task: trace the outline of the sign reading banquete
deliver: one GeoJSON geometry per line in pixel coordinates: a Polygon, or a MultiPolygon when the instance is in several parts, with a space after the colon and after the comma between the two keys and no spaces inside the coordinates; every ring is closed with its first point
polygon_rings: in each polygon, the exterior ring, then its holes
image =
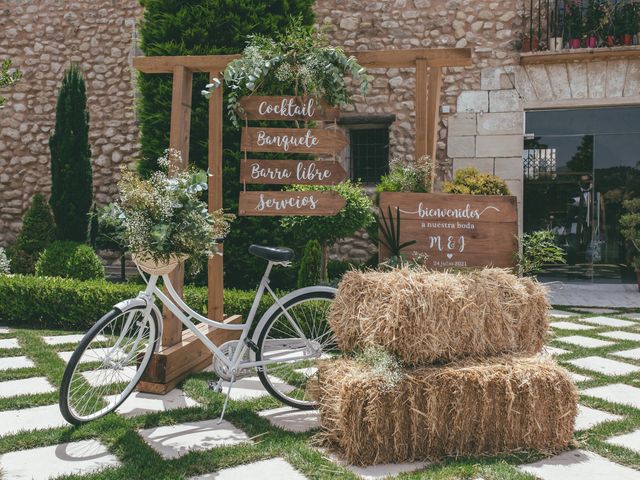
{"type": "Polygon", "coordinates": [[[346,147],[346,137],[340,132],[327,130],[319,128],[305,128],[301,129],[283,128],[243,127],[242,132],[241,145],[242,151],[255,152],[295,153],[316,154],[336,154],[346,147]]]}

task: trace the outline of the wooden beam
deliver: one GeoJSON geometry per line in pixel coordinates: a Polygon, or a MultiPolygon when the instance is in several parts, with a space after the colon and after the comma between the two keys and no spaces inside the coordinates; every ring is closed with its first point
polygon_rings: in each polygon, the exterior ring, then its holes
{"type": "Polygon", "coordinates": [[[590,49],[566,50],[555,52],[542,52],[522,53],[520,59],[520,65],[548,64],[565,63],[592,61],[603,61],[630,58],[640,58],[640,49],[633,47],[621,47],[590,49]]]}
{"type": "MultiPolygon", "coordinates": [[[[172,99],[170,133],[170,147],[181,152],[182,164],[170,164],[170,172],[174,173],[186,169],[188,164],[191,115],[192,81],[192,72],[183,66],[175,66],[173,72],[172,99]]],[[[182,324],[166,306],[163,310],[164,323],[162,339],[162,347],[167,348],[179,343],[182,338],[182,324]]],[[[170,274],[170,279],[177,293],[182,296],[184,281],[184,265],[182,264],[170,274]]]]}
{"type": "Polygon", "coordinates": [[[427,154],[428,150],[428,122],[429,118],[428,109],[429,101],[428,96],[429,68],[426,60],[417,60],[416,65],[416,80],[415,103],[415,126],[416,130],[415,151],[415,159],[427,154]]]}
{"type": "Polygon", "coordinates": [[[442,68],[431,66],[429,70],[429,75],[427,91],[427,134],[426,153],[431,157],[432,169],[432,183],[435,181],[437,160],[436,157],[440,115],[440,107],[442,84],[442,68]]]}
{"type": "MultiPolygon", "coordinates": [[[[421,48],[419,49],[393,50],[378,50],[351,52],[346,54],[355,56],[364,67],[371,68],[414,68],[418,59],[426,60],[429,66],[448,66],[453,67],[468,66],[472,65],[471,48],[441,48],[433,49],[421,48]]],[[[202,56],[169,56],[135,57],[133,61],[133,66],[140,71],[146,73],[171,73],[176,66],[183,66],[194,72],[218,72],[224,70],[229,62],[240,57],[238,55],[206,55],[202,56]]]]}
{"type": "MultiPolygon", "coordinates": [[[[223,153],[223,85],[220,85],[212,94],[209,105],[208,162],[209,171],[208,194],[208,204],[209,212],[215,211],[223,207],[222,157],[223,153]]],[[[215,320],[223,318],[224,309],[223,290],[223,255],[214,255],[208,262],[208,317],[215,320]]],[[[211,79],[218,76],[220,72],[214,71],[209,73],[211,79]]],[[[221,252],[224,246],[220,245],[221,252]]]]}

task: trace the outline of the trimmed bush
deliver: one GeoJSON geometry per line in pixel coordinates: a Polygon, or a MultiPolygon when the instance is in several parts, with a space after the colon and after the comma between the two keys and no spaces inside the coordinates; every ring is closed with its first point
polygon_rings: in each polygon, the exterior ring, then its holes
{"type": "Polygon", "coordinates": [[[499,177],[488,173],[482,173],[475,167],[467,167],[456,171],[453,181],[447,182],[443,185],[443,192],[455,194],[482,195],[511,195],[506,182],[499,177]]]}
{"type": "Polygon", "coordinates": [[[12,266],[12,272],[26,274],[34,273],[36,263],[40,254],[55,238],[55,225],[51,209],[42,194],[38,193],[33,196],[31,204],[22,219],[22,228],[17,237],[16,242],[9,250],[12,266]]]}
{"type": "Polygon", "coordinates": [[[80,280],[96,280],[105,278],[105,271],[101,261],[92,248],[87,245],[68,241],[56,241],[46,248],[40,257],[35,267],[36,276],[58,276],[68,278],[74,278],[80,280]]]}
{"type": "MultiPolygon", "coordinates": [[[[57,277],[38,277],[17,275],[7,276],[1,275],[0,280],[0,322],[9,325],[31,325],[44,328],[60,328],[72,330],[86,330],[111,309],[113,305],[123,300],[137,296],[143,286],[131,283],[117,284],[104,281],[86,281],[57,277]]],[[[255,291],[225,290],[224,294],[225,310],[226,314],[240,314],[246,319],[253,302],[255,291]]],[[[207,288],[187,286],[184,292],[185,301],[195,310],[204,314],[207,307],[207,288]]],[[[258,319],[272,303],[270,297],[264,296],[257,313],[258,319]]]]}
{"type": "Polygon", "coordinates": [[[298,274],[297,287],[302,288],[308,286],[317,285],[321,280],[321,248],[320,243],[316,240],[309,240],[305,247],[303,256],[300,262],[298,274]]]}

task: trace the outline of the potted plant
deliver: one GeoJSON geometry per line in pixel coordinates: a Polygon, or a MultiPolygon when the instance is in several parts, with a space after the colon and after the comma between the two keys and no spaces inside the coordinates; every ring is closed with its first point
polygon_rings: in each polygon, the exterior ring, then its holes
{"type": "Polygon", "coordinates": [[[633,37],[637,32],[637,22],[638,14],[636,5],[632,3],[627,3],[616,8],[616,18],[615,22],[616,30],[621,37],[621,43],[626,46],[633,45],[633,37]]]}
{"type": "Polygon", "coordinates": [[[559,9],[554,9],[551,13],[550,24],[550,28],[549,51],[557,51],[562,50],[563,46],[563,35],[560,11],[559,9]]]}
{"type": "Polygon", "coordinates": [[[627,243],[628,251],[628,256],[630,260],[630,264],[636,271],[638,287],[640,291],[640,198],[623,201],[623,206],[625,213],[619,218],[620,228],[620,233],[627,243]]]}
{"type": "MultiPolygon", "coordinates": [[[[179,152],[170,148],[158,161],[161,170],[155,172],[147,179],[143,179],[135,172],[125,168],[119,183],[120,199],[110,210],[115,221],[121,224],[123,240],[135,263],[144,271],[150,274],[161,275],[169,273],[188,257],[197,258],[210,256],[216,253],[218,243],[228,234],[230,222],[235,216],[224,214],[221,210],[209,214],[206,204],[199,198],[207,189],[208,174],[202,171],[189,170],[168,175],[169,166],[182,163],[179,152]]],[[[192,267],[197,269],[201,262],[194,261],[192,267]]]]}
{"type": "Polygon", "coordinates": [[[566,5],[565,18],[565,26],[569,43],[569,48],[576,49],[581,47],[581,41],[584,31],[584,22],[581,3],[579,0],[572,0],[566,5]]]}
{"type": "Polygon", "coordinates": [[[596,48],[598,45],[598,38],[605,24],[607,13],[605,4],[601,1],[593,1],[588,5],[585,23],[585,28],[587,36],[586,43],[587,48],[596,48]]]}

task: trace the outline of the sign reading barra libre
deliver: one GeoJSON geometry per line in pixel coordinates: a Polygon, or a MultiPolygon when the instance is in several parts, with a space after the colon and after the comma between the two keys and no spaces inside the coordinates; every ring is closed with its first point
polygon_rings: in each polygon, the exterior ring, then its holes
{"type": "Polygon", "coordinates": [[[338,154],[346,145],[346,137],[340,132],[313,128],[305,128],[301,129],[249,127],[242,128],[241,149],[248,152],[304,153],[309,154],[338,154]]]}
{"type": "MultiPolygon", "coordinates": [[[[516,196],[483,196],[440,194],[396,193],[385,192],[380,194],[380,209],[386,216],[389,206],[395,218],[396,207],[400,207],[401,227],[400,238],[401,242],[416,240],[416,243],[406,249],[407,254],[414,252],[428,255],[426,265],[431,268],[440,269],[463,267],[512,267],[516,264],[514,256],[518,248],[517,237],[517,209],[516,196]]],[[[380,259],[389,258],[389,253],[384,246],[380,245],[380,259]]]]}
{"type": "Polygon", "coordinates": [[[331,106],[313,97],[306,97],[284,96],[277,97],[273,96],[251,96],[241,98],[239,103],[242,110],[238,114],[240,118],[248,120],[264,120],[307,121],[313,120],[332,121],[339,117],[339,109],[331,106]]]}
{"type": "Polygon", "coordinates": [[[312,216],[335,215],[345,206],[346,202],[336,191],[248,191],[240,193],[239,210],[239,216],[284,216],[299,215],[312,216]]]}
{"type": "Polygon", "coordinates": [[[344,180],[347,176],[346,172],[340,163],[336,161],[312,160],[254,160],[242,159],[240,172],[241,182],[252,184],[295,184],[318,185],[334,185],[344,180]]]}

